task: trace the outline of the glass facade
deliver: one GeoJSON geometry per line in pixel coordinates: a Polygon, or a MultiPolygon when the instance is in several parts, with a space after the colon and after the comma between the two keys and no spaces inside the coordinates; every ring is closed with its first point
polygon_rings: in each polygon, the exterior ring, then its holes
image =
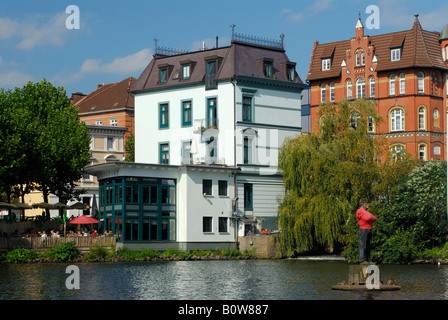
{"type": "Polygon", "coordinates": [[[100,185],[99,189],[100,193],[99,200],[100,222],[99,227],[101,232],[107,231],[116,235],[118,241],[176,241],[176,180],[172,179],[149,178],[133,177],[119,177],[100,181],[100,185]]]}

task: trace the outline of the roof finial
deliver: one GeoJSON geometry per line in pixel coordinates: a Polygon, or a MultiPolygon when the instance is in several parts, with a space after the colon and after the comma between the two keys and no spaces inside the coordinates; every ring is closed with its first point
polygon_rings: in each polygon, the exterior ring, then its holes
{"type": "Polygon", "coordinates": [[[356,29],[361,28],[363,28],[363,25],[361,19],[361,14],[359,10],[359,17],[355,27],[356,29]]]}

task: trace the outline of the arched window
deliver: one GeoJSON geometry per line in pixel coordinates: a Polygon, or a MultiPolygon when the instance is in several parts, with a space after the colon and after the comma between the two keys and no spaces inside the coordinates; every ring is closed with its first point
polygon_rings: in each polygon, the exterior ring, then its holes
{"type": "Polygon", "coordinates": [[[390,150],[392,154],[392,155],[396,162],[400,157],[401,159],[406,151],[406,150],[405,146],[400,144],[396,144],[392,146],[391,146],[390,150]]]}
{"type": "Polygon", "coordinates": [[[389,78],[389,93],[391,96],[395,95],[395,78],[394,74],[391,74],[389,78]]]}
{"type": "Polygon", "coordinates": [[[323,83],[321,86],[321,100],[323,103],[326,99],[326,85],[323,83]]]}
{"type": "Polygon", "coordinates": [[[361,65],[364,66],[365,64],[365,56],[364,52],[361,52],[361,65]]]}
{"type": "Polygon", "coordinates": [[[404,110],[400,108],[394,108],[390,113],[390,131],[394,132],[395,131],[404,131],[405,123],[405,117],[404,110]]]}
{"type": "Polygon", "coordinates": [[[419,107],[418,112],[418,130],[426,130],[426,109],[423,107],[419,107]]]}
{"type": "Polygon", "coordinates": [[[370,97],[375,97],[375,81],[374,77],[370,77],[369,81],[370,87],[370,97]]]}
{"type": "Polygon", "coordinates": [[[356,86],[357,98],[364,98],[365,96],[365,83],[364,78],[359,78],[356,82],[356,86]]]}
{"type": "Polygon", "coordinates": [[[401,94],[405,94],[405,74],[403,73],[401,73],[399,77],[399,93],[401,94]]]}
{"type": "Polygon", "coordinates": [[[419,159],[423,161],[426,161],[427,160],[426,153],[426,144],[420,144],[419,147],[419,159]]]}
{"type": "Polygon", "coordinates": [[[333,101],[331,102],[335,101],[335,85],[332,81],[332,83],[330,83],[330,101],[333,101]]]}
{"type": "Polygon", "coordinates": [[[350,79],[348,79],[346,83],[347,89],[347,99],[351,99],[352,97],[352,83],[350,79]]]}
{"type": "Polygon", "coordinates": [[[423,72],[419,72],[417,73],[418,89],[418,93],[424,93],[424,74],[423,72]]]}

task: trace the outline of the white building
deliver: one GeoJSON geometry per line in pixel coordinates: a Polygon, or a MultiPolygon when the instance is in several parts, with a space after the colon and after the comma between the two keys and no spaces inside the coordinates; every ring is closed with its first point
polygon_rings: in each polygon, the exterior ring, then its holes
{"type": "MultiPolygon", "coordinates": [[[[282,176],[278,169],[278,152],[285,138],[301,134],[301,91],[305,87],[295,70],[295,63],[289,60],[281,42],[265,42],[261,45],[248,43],[248,39],[239,39],[235,33],[230,46],[174,55],[164,55],[156,54],[132,88],[135,96],[135,164],[116,163],[90,167],[89,172],[97,176],[104,188],[116,178],[125,191],[126,177],[138,177],[140,185],[145,178],[172,179],[176,197],[174,218],[170,221],[172,234],[169,240],[177,243],[179,248],[204,247],[229,247],[235,245],[237,234],[242,235],[249,231],[257,232],[263,228],[273,230],[278,228],[276,222],[279,200],[283,193],[282,176]]],[[[143,241],[145,210],[141,184],[138,192],[138,205],[139,229],[134,246],[143,241]]],[[[112,223],[118,218],[111,207],[126,205],[112,199],[111,203],[100,205],[105,220],[110,213],[112,223]]],[[[157,232],[166,227],[160,221],[167,218],[159,216],[157,232]]],[[[125,232],[131,230],[123,225],[118,227],[125,232]]],[[[167,241],[166,237],[156,237],[157,241],[167,241]]],[[[159,189],[162,180],[158,180],[159,189]]]]}

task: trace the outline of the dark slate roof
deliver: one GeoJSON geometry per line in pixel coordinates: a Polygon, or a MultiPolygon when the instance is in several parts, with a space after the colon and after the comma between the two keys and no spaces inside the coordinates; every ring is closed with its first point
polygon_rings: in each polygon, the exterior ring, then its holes
{"type": "MultiPolygon", "coordinates": [[[[438,68],[447,70],[447,67],[442,58],[439,40],[440,33],[436,32],[423,30],[416,16],[412,29],[398,32],[374,36],[369,36],[370,45],[374,46],[378,61],[376,71],[382,71],[412,67],[425,67],[438,68]],[[401,59],[398,61],[390,61],[390,49],[396,47],[402,47],[401,59]]],[[[350,40],[315,45],[314,51],[307,80],[315,80],[336,77],[340,76],[342,60],[346,58],[346,49],[350,48],[350,40]],[[327,53],[334,50],[331,70],[325,71],[321,71],[321,59],[327,58],[327,53]]]]}
{"type": "Polygon", "coordinates": [[[74,104],[78,109],[78,114],[102,112],[128,108],[134,108],[134,96],[130,91],[130,87],[135,83],[136,79],[132,77],[129,77],[119,82],[106,84],[98,87],[98,89],[89,94],[74,104]]]}
{"type": "Polygon", "coordinates": [[[278,49],[254,45],[236,41],[232,41],[230,46],[193,52],[170,56],[155,55],[143,72],[131,88],[131,92],[136,92],[163,88],[173,86],[191,85],[197,83],[205,83],[206,65],[205,61],[212,59],[218,59],[218,68],[216,76],[216,81],[231,79],[240,76],[264,79],[263,68],[263,58],[273,62],[273,80],[302,84],[303,83],[296,72],[295,81],[288,81],[286,71],[286,64],[296,65],[290,61],[283,49],[278,49]],[[191,63],[190,80],[182,80],[181,71],[181,66],[186,63],[191,63]],[[167,67],[169,71],[168,78],[166,83],[159,83],[159,69],[162,67],[167,67]],[[180,73],[180,76],[175,78],[176,71],[180,73]]]}

